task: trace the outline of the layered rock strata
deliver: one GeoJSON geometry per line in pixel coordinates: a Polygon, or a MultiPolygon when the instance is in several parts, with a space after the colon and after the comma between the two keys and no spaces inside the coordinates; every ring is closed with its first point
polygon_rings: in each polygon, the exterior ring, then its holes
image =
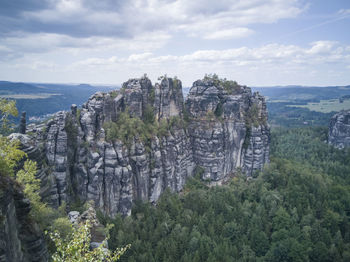
{"type": "Polygon", "coordinates": [[[108,93],[96,93],[79,109],[73,104],[71,112],[59,112],[44,125],[28,127],[27,134],[31,134],[30,139],[23,139],[23,150],[30,152],[29,157],[39,161],[40,165],[39,175],[43,182],[43,197],[54,206],[59,206],[63,201],[68,202],[93,200],[97,208],[112,216],[119,212],[125,215],[129,214],[134,200],[150,201],[155,202],[167,187],[177,193],[182,190],[188,177],[193,176],[200,166],[202,178],[218,184],[240,169],[250,177],[254,171],[261,169],[268,160],[269,152],[269,128],[267,124],[267,112],[264,98],[257,93],[252,94],[250,88],[237,85],[227,87],[226,82],[215,81],[211,79],[199,80],[194,83],[185,103],[182,93],[181,80],[163,77],[160,83],[153,86],[148,78],[144,77],[140,79],[132,79],[123,84],[121,90],[108,93]],[[121,137],[107,139],[106,123],[117,123],[121,128],[128,124],[117,121],[122,113],[147,122],[150,114],[154,117],[156,129],[147,141],[137,134],[128,145],[121,137]],[[157,132],[165,124],[167,128],[166,133],[157,132]]]}

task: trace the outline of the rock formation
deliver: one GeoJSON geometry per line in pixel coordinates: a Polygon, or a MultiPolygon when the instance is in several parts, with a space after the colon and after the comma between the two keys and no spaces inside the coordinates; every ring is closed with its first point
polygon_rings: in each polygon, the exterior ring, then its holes
{"type": "Polygon", "coordinates": [[[22,112],[20,122],[19,129],[19,133],[24,134],[26,133],[26,112],[22,112]]]}
{"type": "Polygon", "coordinates": [[[331,119],[329,126],[329,128],[328,143],[340,149],[347,148],[345,147],[350,147],[350,110],[346,110],[348,111],[342,111],[334,115],[331,119]]]}
{"type": "Polygon", "coordinates": [[[0,261],[9,262],[16,261],[20,262],[25,261],[48,261],[48,255],[45,242],[42,234],[38,227],[29,216],[30,208],[29,200],[25,198],[21,189],[18,184],[12,180],[0,174],[0,261]]]}
{"type": "Polygon", "coordinates": [[[206,81],[199,80],[194,83],[191,89],[186,103],[186,107],[190,115],[195,120],[190,122],[189,128],[193,150],[193,157],[196,164],[205,168],[204,178],[214,181],[219,181],[238,168],[242,168],[247,175],[252,175],[253,172],[261,168],[268,161],[269,153],[269,129],[266,122],[267,118],[266,104],[263,97],[256,93],[252,95],[250,88],[243,86],[235,86],[236,90],[226,90],[222,85],[217,85],[210,79],[206,81]]]}
{"type": "Polygon", "coordinates": [[[200,166],[202,178],[219,185],[239,169],[249,176],[268,162],[269,152],[269,128],[267,124],[267,112],[264,98],[257,93],[252,94],[251,89],[231,81],[221,81],[210,77],[194,82],[186,102],[183,97],[181,80],[163,77],[160,83],[154,86],[146,76],[139,79],[132,79],[123,84],[121,90],[108,93],[96,93],[79,109],[73,104],[71,112],[59,112],[47,123],[36,126],[28,126],[28,132],[31,136],[20,137],[24,151],[28,152],[29,158],[39,161],[40,169],[38,175],[42,180],[42,196],[52,205],[58,207],[64,200],[69,204],[75,201],[93,200],[97,208],[112,216],[119,212],[125,215],[129,214],[133,200],[157,201],[161,193],[168,187],[175,192],[181,191],[188,177],[193,176],[200,166]],[[155,128],[150,131],[149,121],[154,121],[155,128]],[[129,120],[121,121],[122,116],[129,120]],[[130,138],[130,133],[137,134],[130,138]]]}
{"type": "Polygon", "coordinates": [[[72,211],[68,214],[70,221],[73,225],[74,226],[78,226],[87,221],[91,222],[91,227],[90,231],[91,235],[90,242],[91,240],[90,247],[93,249],[98,247],[103,244],[107,247],[108,247],[108,243],[104,243],[102,242],[106,239],[105,228],[99,221],[97,217],[96,212],[93,207],[89,207],[88,209],[81,214],[77,211],[72,211]]]}

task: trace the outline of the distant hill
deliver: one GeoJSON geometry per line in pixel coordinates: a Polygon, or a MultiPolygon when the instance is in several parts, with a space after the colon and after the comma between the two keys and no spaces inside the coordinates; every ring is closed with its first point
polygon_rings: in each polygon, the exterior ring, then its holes
{"type": "Polygon", "coordinates": [[[328,126],[331,116],[344,109],[350,109],[350,100],[346,99],[350,94],[350,86],[327,86],[323,87],[311,86],[275,86],[273,87],[252,87],[253,91],[257,91],[267,98],[267,104],[269,115],[269,121],[272,126],[299,127],[300,126],[328,126]]]}
{"type": "Polygon", "coordinates": [[[319,102],[320,100],[337,99],[342,96],[346,95],[350,95],[350,86],[328,86],[324,87],[310,86],[277,86],[273,87],[251,87],[255,91],[259,91],[263,95],[267,97],[269,101],[278,100],[284,100],[296,102],[299,101],[315,102],[319,102]]]}
{"type": "MultiPolygon", "coordinates": [[[[117,86],[97,86],[86,84],[56,84],[34,83],[21,83],[4,81],[0,81],[0,97],[3,97],[16,100],[17,107],[19,112],[26,111],[28,120],[40,120],[49,114],[52,114],[61,110],[68,110],[72,104],[82,105],[90,96],[99,91],[106,92],[120,88],[117,86]]],[[[18,122],[18,119],[14,120],[18,122]]]]}

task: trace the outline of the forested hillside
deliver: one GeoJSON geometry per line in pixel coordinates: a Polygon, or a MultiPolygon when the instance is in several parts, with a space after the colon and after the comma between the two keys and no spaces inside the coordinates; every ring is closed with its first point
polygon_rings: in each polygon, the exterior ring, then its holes
{"type": "Polygon", "coordinates": [[[253,87],[253,91],[258,91],[267,98],[267,105],[269,113],[269,122],[271,126],[278,127],[291,127],[314,126],[327,126],[332,115],[336,112],[350,108],[350,102],[349,98],[350,90],[350,86],[296,86],[278,86],[276,87],[253,87]]]}
{"type": "Polygon", "coordinates": [[[274,130],[272,137],[272,155],[271,162],[263,172],[257,173],[253,179],[248,179],[244,176],[237,175],[227,185],[219,187],[211,187],[195,178],[190,180],[181,194],[164,193],[155,207],[148,203],[137,203],[133,209],[131,217],[118,216],[114,219],[107,218],[100,214],[101,220],[105,223],[111,223],[115,225],[111,232],[109,246],[113,248],[131,243],[131,247],[123,257],[121,261],[350,261],[350,151],[341,151],[325,144],[327,132],[326,128],[289,129],[274,130]]]}

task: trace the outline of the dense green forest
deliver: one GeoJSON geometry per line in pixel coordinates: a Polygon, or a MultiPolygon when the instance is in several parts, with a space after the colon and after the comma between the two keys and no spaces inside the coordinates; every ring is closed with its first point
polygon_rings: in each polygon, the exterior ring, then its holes
{"type": "Polygon", "coordinates": [[[267,104],[269,115],[269,122],[271,126],[276,127],[286,127],[290,128],[310,126],[327,126],[331,118],[336,112],[326,113],[313,111],[306,108],[291,107],[291,105],[305,105],[306,102],[301,103],[279,102],[267,102],[267,104]]]}
{"type": "Polygon", "coordinates": [[[271,140],[271,162],[262,172],[255,174],[254,179],[247,179],[242,175],[237,175],[225,186],[211,187],[197,178],[190,179],[184,191],[180,194],[165,192],[155,207],[149,203],[136,203],[130,217],[123,218],[118,216],[114,219],[104,217],[100,213],[100,219],[105,223],[114,224],[108,246],[114,248],[131,244],[131,248],[122,256],[121,261],[350,261],[350,152],[335,149],[326,144],[327,132],[325,128],[274,129],[271,140]]]}
{"type": "Polygon", "coordinates": [[[337,112],[349,108],[349,104],[350,86],[331,86],[317,87],[295,86],[277,87],[252,87],[253,91],[257,91],[266,97],[267,106],[269,114],[269,123],[274,127],[290,127],[317,126],[327,126],[331,117],[337,112]],[[313,106],[307,106],[311,103],[316,104],[313,106]]]}

